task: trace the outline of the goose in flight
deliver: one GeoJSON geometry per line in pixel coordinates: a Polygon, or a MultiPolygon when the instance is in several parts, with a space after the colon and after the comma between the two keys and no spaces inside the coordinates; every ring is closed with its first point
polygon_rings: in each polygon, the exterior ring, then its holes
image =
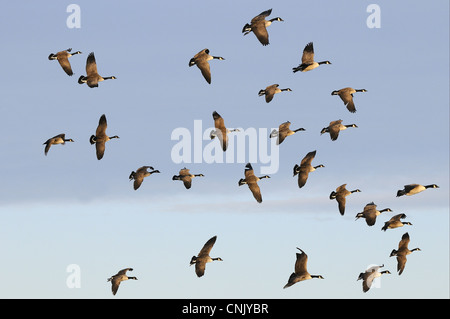
{"type": "Polygon", "coordinates": [[[74,75],[72,70],[71,65],[68,59],[74,55],[80,54],[83,52],[79,51],[78,51],[71,53],[72,49],[70,47],[69,49],[57,52],[56,54],[51,53],[48,58],[50,60],[57,60],[62,68],[65,72],[65,73],[70,76],[74,75]]]}
{"type": "Polygon", "coordinates": [[[137,171],[132,171],[130,175],[129,176],[129,181],[134,180],[134,190],[137,190],[141,185],[145,177],[147,177],[155,173],[160,173],[160,171],[158,170],[154,170],[154,168],[150,166],[143,166],[136,170],[137,171]],[[152,171],[148,171],[149,168],[152,171]]]}
{"type": "Polygon", "coordinates": [[[320,133],[321,133],[321,135],[325,133],[329,133],[330,135],[331,140],[333,141],[337,140],[339,135],[340,131],[344,130],[350,127],[357,128],[357,124],[352,124],[344,125],[342,124],[342,120],[338,120],[330,122],[329,126],[322,129],[320,133]]]}
{"type": "Polygon", "coordinates": [[[269,33],[268,35],[267,27],[271,25],[275,21],[285,21],[279,17],[273,18],[267,21],[266,18],[272,13],[272,8],[261,13],[253,18],[249,25],[248,23],[243,27],[242,32],[245,36],[252,31],[263,46],[267,46],[269,43],[269,33]]]}
{"type": "Polygon", "coordinates": [[[196,54],[189,62],[189,67],[196,65],[200,70],[203,76],[208,83],[211,84],[211,74],[209,61],[215,59],[222,60],[226,60],[222,57],[218,56],[213,56],[209,54],[210,50],[206,48],[196,54]]]}
{"type": "Polygon", "coordinates": [[[65,138],[65,134],[64,133],[55,136],[49,139],[45,142],[44,141],[43,145],[46,145],[44,151],[45,155],[47,155],[48,151],[49,151],[51,146],[54,145],[60,144],[65,145],[65,142],[74,142],[74,140],[70,138],[68,139],[65,138]]]}
{"type": "Polygon", "coordinates": [[[329,196],[330,200],[334,199],[338,202],[338,206],[340,214],[344,216],[346,204],[346,197],[351,194],[357,192],[362,192],[358,189],[357,189],[350,191],[345,188],[347,184],[343,184],[339,186],[338,186],[335,191],[332,191],[329,196]]]}
{"type": "Polygon", "coordinates": [[[309,173],[314,171],[318,168],[324,167],[325,166],[321,164],[316,166],[312,166],[311,164],[316,155],[316,150],[308,153],[306,155],[302,160],[300,164],[301,165],[295,164],[295,165],[293,169],[293,176],[298,175],[298,184],[299,188],[301,188],[306,184],[309,174],[309,173]]]}
{"type": "Polygon", "coordinates": [[[107,126],[107,122],[105,114],[104,114],[99,118],[99,123],[96,130],[96,134],[95,135],[91,135],[90,140],[91,145],[95,144],[96,148],[96,151],[97,159],[100,160],[103,158],[105,150],[105,143],[110,140],[113,139],[118,138],[120,137],[116,135],[112,136],[108,136],[106,133],[107,126]]]}
{"type": "Polygon", "coordinates": [[[79,85],[80,84],[87,83],[87,85],[91,88],[99,87],[98,86],[98,82],[111,79],[116,79],[116,77],[114,76],[104,77],[100,76],[97,70],[97,66],[95,57],[94,52],[92,52],[88,55],[86,63],[86,76],[80,76],[78,80],[79,85]]]}
{"type": "Polygon", "coordinates": [[[344,103],[346,107],[351,113],[355,113],[356,112],[356,108],[353,99],[353,94],[357,92],[367,92],[367,90],[365,89],[356,89],[349,87],[348,87],[341,89],[332,91],[331,95],[338,95],[344,103]]]}
{"type": "Polygon", "coordinates": [[[195,177],[204,177],[204,175],[202,174],[191,174],[189,169],[185,168],[184,168],[179,171],[179,175],[174,175],[172,178],[172,180],[181,180],[183,183],[186,189],[190,189],[192,184],[192,179],[195,177]]]}
{"type": "Polygon", "coordinates": [[[405,195],[409,196],[417,194],[429,188],[439,188],[439,186],[435,184],[426,185],[414,184],[404,185],[404,189],[400,190],[397,191],[397,197],[403,196],[405,195]]]}
{"type": "Polygon", "coordinates": [[[222,258],[218,257],[213,258],[209,255],[216,241],[217,237],[218,236],[213,236],[215,237],[210,238],[204,245],[200,251],[197,256],[193,256],[191,259],[190,264],[191,265],[195,264],[195,271],[198,277],[202,277],[204,275],[205,271],[206,263],[212,262],[215,261],[223,261],[222,258]]]}
{"type": "Polygon", "coordinates": [[[392,274],[387,270],[385,270],[380,272],[379,269],[385,266],[383,265],[379,266],[373,266],[367,269],[364,273],[360,273],[358,279],[356,280],[363,280],[362,287],[363,287],[363,291],[364,293],[370,290],[370,289],[375,278],[377,278],[384,274],[392,274]]]}
{"type": "Polygon", "coordinates": [[[273,84],[268,86],[264,89],[261,89],[258,94],[260,96],[261,96],[265,95],[265,99],[266,103],[267,103],[271,102],[275,94],[280,93],[286,91],[291,92],[289,91],[293,91],[289,88],[280,89],[279,87],[279,84],[273,84]]]}
{"type": "Polygon", "coordinates": [[[128,271],[133,271],[133,269],[131,268],[126,268],[121,270],[116,274],[107,279],[107,282],[111,282],[112,286],[112,291],[113,295],[116,295],[117,292],[121,282],[123,281],[130,280],[137,280],[137,278],[133,276],[129,276],[125,273],[128,271]]]}
{"type": "Polygon", "coordinates": [[[308,257],[306,253],[304,251],[297,247],[297,249],[301,251],[301,253],[296,253],[296,260],[295,264],[294,271],[290,276],[287,283],[283,288],[286,288],[291,286],[298,282],[314,278],[324,279],[325,278],[321,275],[312,275],[308,272],[307,267],[307,263],[308,257]]]}
{"type": "Polygon", "coordinates": [[[305,129],[304,128],[300,128],[293,130],[290,129],[291,122],[287,121],[279,125],[279,129],[278,130],[274,129],[270,134],[270,138],[272,138],[277,137],[277,141],[276,144],[278,145],[282,143],[285,139],[285,138],[294,134],[299,131],[305,131],[305,129]]]}
{"type": "Polygon", "coordinates": [[[258,186],[258,181],[265,178],[269,178],[271,177],[267,175],[260,177],[255,176],[252,166],[249,162],[247,165],[246,163],[244,174],[245,172],[245,178],[239,180],[238,185],[241,186],[245,184],[247,184],[254,197],[258,203],[262,203],[262,197],[259,185],[258,186]]]}
{"type": "Polygon", "coordinates": [[[212,130],[210,134],[210,138],[213,139],[217,136],[219,140],[222,147],[223,151],[226,151],[228,146],[228,138],[227,134],[231,132],[237,132],[240,130],[238,129],[233,129],[231,130],[227,129],[224,123],[224,120],[215,110],[212,115],[214,120],[215,130],[212,130]]]}
{"type": "Polygon", "coordinates": [[[401,239],[398,245],[398,250],[393,249],[389,257],[396,256],[397,260],[397,270],[399,275],[401,275],[404,271],[407,260],[406,256],[410,254],[415,251],[421,251],[420,247],[409,250],[408,245],[411,239],[407,231],[405,234],[403,234],[401,239]]]}
{"type": "Polygon", "coordinates": [[[294,73],[299,71],[304,72],[310,71],[316,68],[320,65],[325,64],[332,64],[328,61],[315,62],[314,57],[314,51],[313,42],[309,42],[305,47],[303,51],[302,58],[302,63],[298,66],[293,68],[294,73]]]}

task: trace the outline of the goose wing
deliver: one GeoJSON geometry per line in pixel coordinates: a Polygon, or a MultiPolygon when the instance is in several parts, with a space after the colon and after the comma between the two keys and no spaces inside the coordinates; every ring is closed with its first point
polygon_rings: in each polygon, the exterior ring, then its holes
{"type": "Polygon", "coordinates": [[[95,57],[94,52],[92,52],[88,55],[86,65],[86,70],[87,76],[95,75],[98,74],[96,61],[95,57]]]}
{"type": "Polygon", "coordinates": [[[307,262],[308,258],[307,254],[302,251],[300,252],[302,253],[296,253],[296,261],[295,265],[294,270],[296,274],[302,274],[307,273],[307,262]]]}
{"type": "Polygon", "coordinates": [[[72,70],[71,65],[68,59],[68,55],[69,55],[67,51],[62,51],[57,53],[57,59],[60,65],[67,75],[71,76],[73,75],[73,71],[72,70]]]}
{"type": "Polygon", "coordinates": [[[105,150],[105,144],[106,144],[104,140],[99,140],[95,143],[96,147],[96,151],[97,159],[100,160],[103,158],[105,150]]]}
{"type": "Polygon", "coordinates": [[[121,281],[121,276],[114,276],[111,281],[112,285],[111,287],[113,295],[116,295],[117,292],[119,287],[122,280],[121,281]]]}
{"type": "Polygon", "coordinates": [[[198,255],[199,256],[205,256],[209,255],[209,254],[213,247],[216,241],[217,237],[218,236],[214,236],[208,240],[204,245],[200,251],[198,255]]]}
{"type": "Polygon", "coordinates": [[[407,249],[408,247],[409,241],[410,243],[410,238],[408,233],[404,233],[406,234],[403,234],[398,246],[398,250],[400,250],[407,249]]]}
{"type": "Polygon", "coordinates": [[[216,112],[213,113],[214,122],[216,130],[216,134],[221,144],[223,151],[226,151],[228,142],[227,139],[227,130],[225,126],[223,118],[216,112]]]}
{"type": "Polygon", "coordinates": [[[104,114],[100,117],[99,122],[99,123],[96,130],[96,137],[105,135],[107,127],[107,122],[105,114],[104,114]]]}
{"type": "Polygon", "coordinates": [[[310,64],[314,62],[314,53],[313,42],[309,42],[305,47],[303,51],[302,58],[302,64],[310,64]]]}
{"type": "Polygon", "coordinates": [[[207,60],[201,60],[196,63],[197,66],[200,70],[202,74],[206,81],[210,84],[211,82],[211,75],[210,66],[207,60]]]}
{"type": "Polygon", "coordinates": [[[405,268],[405,267],[407,260],[406,255],[399,255],[396,257],[397,261],[397,270],[399,275],[401,275],[405,268]]]}

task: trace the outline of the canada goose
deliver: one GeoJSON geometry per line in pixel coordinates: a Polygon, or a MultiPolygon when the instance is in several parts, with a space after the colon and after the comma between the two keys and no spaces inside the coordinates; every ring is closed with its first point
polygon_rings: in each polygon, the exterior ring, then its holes
{"type": "Polygon", "coordinates": [[[381,214],[383,212],[392,212],[391,208],[386,208],[381,210],[377,210],[377,205],[372,202],[370,203],[369,203],[364,207],[363,212],[358,213],[355,218],[357,218],[354,220],[360,219],[358,218],[363,218],[365,219],[368,226],[372,226],[375,224],[377,216],[381,214]]]}
{"type": "Polygon", "coordinates": [[[363,280],[363,285],[362,283],[364,293],[368,291],[371,287],[372,283],[375,278],[379,277],[384,274],[392,274],[387,270],[385,270],[380,272],[379,269],[385,266],[383,265],[379,266],[373,266],[367,269],[364,273],[360,273],[358,279],[356,280],[363,280]]]}
{"type": "Polygon", "coordinates": [[[413,225],[409,222],[403,222],[399,219],[403,219],[406,218],[406,215],[402,213],[391,217],[389,221],[385,222],[385,224],[382,228],[382,230],[386,231],[388,229],[392,229],[400,227],[402,227],[405,225],[413,225]]]}
{"type": "Polygon", "coordinates": [[[268,10],[263,12],[256,16],[252,19],[250,24],[246,23],[242,30],[242,34],[246,35],[251,32],[253,32],[262,45],[265,46],[269,44],[269,36],[266,28],[271,25],[273,21],[285,21],[279,17],[274,18],[269,20],[264,19],[272,13],[272,8],[268,10]]]}
{"type": "Polygon", "coordinates": [[[290,276],[287,283],[283,288],[286,288],[291,286],[298,282],[314,278],[324,279],[325,278],[321,275],[311,275],[307,270],[307,263],[308,257],[306,253],[304,253],[304,251],[297,247],[297,249],[301,251],[301,253],[296,253],[296,260],[295,264],[294,271],[290,276]]]}
{"type": "Polygon", "coordinates": [[[120,284],[122,281],[129,280],[137,280],[137,278],[136,277],[128,276],[126,274],[127,271],[133,271],[133,269],[131,268],[126,268],[121,270],[116,274],[107,279],[107,283],[111,281],[112,287],[112,291],[113,295],[116,295],[117,292],[120,284]]]}
{"type": "Polygon", "coordinates": [[[179,175],[174,175],[172,179],[173,180],[179,180],[183,181],[183,183],[186,189],[190,189],[191,187],[192,179],[195,177],[204,177],[204,175],[202,174],[191,174],[189,170],[190,169],[184,168],[179,171],[179,175]]]}
{"type": "Polygon", "coordinates": [[[193,256],[191,259],[190,264],[191,265],[195,264],[195,271],[198,277],[204,276],[206,264],[207,263],[214,261],[223,261],[220,257],[212,258],[209,254],[215,243],[217,238],[217,236],[213,236],[215,237],[210,238],[204,245],[200,251],[197,256],[193,256]]]}
{"type": "Polygon", "coordinates": [[[352,127],[356,128],[359,127],[355,124],[344,125],[342,124],[342,120],[338,120],[330,122],[329,126],[322,129],[321,131],[321,135],[325,133],[329,133],[330,135],[331,140],[333,141],[337,140],[340,131],[352,127]]]}
{"type": "Polygon", "coordinates": [[[408,184],[410,185],[405,185],[403,190],[398,190],[397,193],[397,197],[399,197],[405,195],[409,196],[417,194],[429,188],[439,188],[439,186],[435,184],[426,185],[414,184],[408,184]]]}
{"type": "Polygon", "coordinates": [[[154,168],[150,166],[143,166],[136,170],[137,171],[132,171],[129,177],[130,181],[134,179],[134,190],[137,190],[141,185],[145,177],[147,177],[155,173],[160,173],[160,171],[158,170],[154,170],[154,168]],[[153,170],[149,172],[148,169],[153,170]]]}
{"type": "Polygon", "coordinates": [[[245,178],[243,179],[241,178],[238,183],[239,187],[245,184],[247,184],[254,197],[258,203],[262,203],[262,197],[260,189],[257,183],[260,180],[264,178],[269,178],[271,177],[266,175],[264,176],[258,177],[254,175],[254,172],[251,164],[247,163],[245,167],[245,172],[244,170],[245,178]]]}
{"type": "Polygon", "coordinates": [[[210,50],[206,48],[196,54],[189,62],[189,67],[194,66],[192,65],[197,65],[206,81],[210,84],[211,84],[211,75],[210,66],[208,61],[215,59],[222,60],[226,60],[222,57],[209,55],[210,50]]]}
{"type": "Polygon", "coordinates": [[[58,61],[62,68],[66,73],[68,75],[72,77],[73,73],[70,62],[69,62],[68,58],[72,57],[74,55],[83,53],[81,51],[77,51],[73,53],[70,53],[72,49],[70,47],[69,49],[57,52],[56,54],[51,53],[48,58],[50,60],[58,60],[58,61]]]}
{"type": "Polygon", "coordinates": [[[217,136],[221,144],[223,151],[226,151],[228,144],[228,139],[227,134],[231,132],[239,131],[239,129],[234,129],[230,130],[225,127],[224,121],[222,117],[215,111],[212,114],[214,120],[215,130],[212,130],[210,134],[210,138],[213,139],[217,136]]]}
{"type": "Polygon", "coordinates": [[[347,108],[350,112],[355,113],[356,111],[355,105],[353,101],[353,93],[360,92],[367,92],[367,90],[363,89],[354,89],[350,87],[348,87],[341,89],[332,91],[331,95],[338,95],[344,103],[347,108]]]}
{"type": "Polygon", "coordinates": [[[80,84],[87,83],[87,85],[91,88],[98,87],[98,82],[99,82],[110,79],[116,79],[116,77],[114,76],[107,77],[103,77],[98,74],[96,60],[94,54],[94,52],[92,52],[88,55],[86,65],[86,76],[80,76],[78,80],[79,85],[80,84]]]}
{"type": "Polygon", "coordinates": [[[346,189],[346,184],[342,184],[336,188],[336,191],[332,191],[329,196],[330,200],[334,199],[338,202],[338,206],[340,214],[344,216],[345,210],[346,200],[346,196],[356,192],[362,192],[358,189],[357,189],[350,191],[346,189]]]}
{"type": "Polygon", "coordinates": [[[105,150],[105,143],[110,140],[115,138],[119,138],[120,137],[116,135],[112,136],[108,136],[106,133],[107,126],[107,122],[105,114],[104,114],[100,117],[98,126],[96,130],[96,134],[95,135],[91,135],[90,140],[91,145],[94,144],[96,145],[96,151],[97,159],[100,160],[103,158],[105,150]]]}
{"type": "Polygon", "coordinates": [[[298,66],[293,68],[294,73],[298,71],[304,72],[312,70],[318,67],[319,65],[324,64],[332,64],[328,61],[316,62],[314,60],[314,53],[313,42],[309,42],[305,47],[303,51],[302,58],[302,63],[298,66]]]}
{"type": "Polygon", "coordinates": [[[118,289],[121,282],[130,279],[137,280],[137,278],[135,277],[127,276],[127,271],[133,271],[133,268],[127,268],[120,270],[118,273],[113,276],[112,276],[107,280],[108,282],[111,281],[111,289],[114,296],[116,294],[118,289]]]}
{"type": "Polygon", "coordinates": [[[389,257],[396,256],[397,262],[397,267],[398,275],[401,275],[404,270],[406,264],[407,258],[405,257],[415,251],[421,251],[421,249],[419,248],[415,248],[410,250],[408,247],[410,240],[409,234],[406,232],[407,233],[403,234],[398,246],[398,250],[393,249],[389,257]]]}
{"type": "Polygon", "coordinates": [[[67,142],[74,142],[74,140],[72,139],[67,139],[66,140],[65,135],[64,133],[55,136],[49,139],[45,142],[44,141],[43,145],[46,145],[44,151],[46,156],[48,152],[52,144],[53,145],[60,144],[64,145],[66,141],[67,142]]]}
{"type": "Polygon", "coordinates": [[[289,88],[281,89],[279,88],[279,84],[274,84],[269,86],[268,85],[265,89],[261,89],[258,94],[260,96],[265,95],[266,104],[267,103],[269,103],[273,98],[276,93],[279,93],[285,91],[293,91],[289,88]]]}
{"type": "Polygon", "coordinates": [[[299,188],[301,188],[305,185],[309,175],[309,173],[314,171],[318,168],[323,167],[325,166],[321,164],[316,166],[312,166],[311,163],[314,158],[316,154],[316,150],[308,153],[307,154],[302,160],[300,164],[301,165],[296,164],[293,169],[293,176],[297,175],[298,173],[298,184],[299,188]]]}
{"type": "Polygon", "coordinates": [[[291,123],[288,121],[279,125],[279,127],[278,132],[275,128],[270,134],[270,138],[272,138],[277,137],[277,141],[276,143],[277,145],[281,144],[284,141],[286,137],[294,134],[299,131],[305,131],[305,129],[303,128],[299,128],[295,130],[292,130],[289,128],[291,123]]]}

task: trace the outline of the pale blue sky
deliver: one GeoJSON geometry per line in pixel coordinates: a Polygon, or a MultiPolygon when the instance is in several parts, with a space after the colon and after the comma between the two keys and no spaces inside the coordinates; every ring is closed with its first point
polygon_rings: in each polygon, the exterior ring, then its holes
{"type": "MultiPolygon", "coordinates": [[[[85,1],[3,2],[0,7],[3,50],[0,108],[0,245],[2,280],[1,298],[113,298],[107,278],[123,268],[132,267],[139,280],[122,283],[116,298],[449,298],[449,1],[376,1],[381,10],[381,29],[369,29],[366,24],[368,1],[317,1],[313,3],[256,1],[202,2],[205,6],[198,11],[199,2],[187,1],[158,2],[136,1],[113,3],[106,1],[85,1]],[[230,127],[270,129],[287,120],[307,130],[287,138],[280,148],[280,169],[260,184],[264,202],[258,205],[246,186],[238,187],[246,163],[173,163],[171,156],[173,130],[183,127],[193,131],[194,120],[202,120],[204,130],[213,125],[212,112],[216,110],[230,127]],[[252,33],[243,37],[241,29],[254,16],[272,7],[272,16],[285,19],[269,27],[270,45],[263,47],[252,33]],[[302,248],[309,256],[309,272],[325,276],[282,289],[294,268],[296,247],[302,248]],[[198,279],[188,261],[215,234],[218,238],[211,254],[225,260],[207,265],[205,276],[198,279]],[[121,137],[107,143],[105,157],[99,162],[88,139],[95,131],[101,113],[107,115],[109,134],[121,137]],[[326,166],[311,174],[305,187],[299,190],[291,169],[311,150],[318,150],[314,163],[326,166]],[[101,83],[95,90],[76,82],[84,73],[87,54],[94,51],[100,74],[118,79],[101,83]],[[363,294],[358,274],[371,264],[382,264],[393,273],[381,279],[381,286],[363,294]],[[423,250],[410,255],[403,275],[396,275],[396,260],[389,255],[406,231],[411,235],[410,248],[419,247],[423,250]],[[189,60],[204,47],[226,60],[211,60],[212,84],[207,84],[196,67],[188,67],[189,60]],[[313,40],[317,59],[332,62],[308,73],[291,72],[300,62],[302,49],[313,40]],[[69,47],[84,52],[69,59],[75,74],[69,78],[48,55],[69,47]],[[343,183],[362,192],[349,196],[345,216],[339,214],[336,201],[328,200],[329,193],[343,183]],[[381,214],[373,228],[353,217],[372,201],[380,208],[390,207],[394,212],[381,214]],[[329,93],[346,86],[368,89],[368,93],[355,93],[356,114],[349,113],[339,98],[329,93]],[[131,171],[148,164],[162,172],[147,178],[136,192],[127,178],[131,171]],[[337,118],[359,126],[346,130],[333,142],[319,131],[337,118]],[[184,166],[206,176],[195,180],[190,191],[170,178],[184,166]],[[411,197],[395,197],[397,190],[410,183],[437,184],[441,187],[411,197]],[[397,213],[405,213],[413,225],[381,232],[384,222],[397,213]],[[68,29],[66,7],[73,2],[81,7],[81,29],[68,29]],[[268,104],[257,93],[274,82],[293,90],[279,94],[268,104]],[[81,288],[68,288],[66,266],[77,263],[81,270],[81,288]],[[43,141],[62,132],[76,142],[54,146],[45,157],[43,141]]],[[[261,162],[252,164],[258,174],[261,162]]]]}

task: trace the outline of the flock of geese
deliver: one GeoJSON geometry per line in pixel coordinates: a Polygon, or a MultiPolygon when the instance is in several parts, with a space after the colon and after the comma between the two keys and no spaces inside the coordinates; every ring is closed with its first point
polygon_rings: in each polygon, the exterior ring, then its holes
{"type": "MultiPolygon", "coordinates": [[[[269,20],[265,19],[272,13],[272,8],[259,14],[243,27],[242,32],[245,36],[252,32],[263,46],[269,45],[269,35],[266,28],[276,21],[285,21],[278,17],[269,20]]],[[[323,275],[313,275],[308,272],[307,267],[308,256],[303,250],[297,247],[300,253],[296,253],[296,259],[293,272],[284,286],[286,288],[302,281],[314,278],[324,279],[323,275]]],[[[195,265],[195,272],[198,277],[202,277],[205,273],[206,264],[215,261],[223,261],[220,257],[211,257],[210,253],[216,241],[217,235],[207,241],[198,253],[191,258],[190,265],[195,265]]],[[[120,137],[116,135],[110,136],[106,133],[107,123],[105,113],[100,118],[95,132],[88,141],[96,147],[96,156],[99,161],[104,157],[106,142],[120,137]]],[[[103,77],[98,72],[94,51],[87,56],[86,67],[86,75],[79,76],[78,83],[82,84],[86,83],[90,88],[98,87],[98,83],[110,79],[116,79],[115,76],[103,77]]],[[[317,151],[310,151],[293,169],[293,176],[298,178],[298,187],[302,188],[306,184],[309,174],[324,165],[311,165],[317,151]]],[[[210,55],[209,49],[203,49],[190,59],[189,66],[197,66],[207,83],[211,84],[211,73],[209,61],[214,60],[224,60],[223,57],[210,55]]],[[[239,186],[246,184],[249,188],[254,198],[258,203],[262,203],[262,197],[258,182],[271,176],[256,176],[251,163],[246,163],[244,171],[244,177],[237,182],[239,186]]],[[[315,62],[313,42],[308,42],[304,48],[300,64],[292,69],[293,73],[311,71],[322,65],[332,64],[327,60],[319,62],[315,62]]],[[[405,232],[398,245],[398,249],[393,249],[390,255],[397,257],[397,271],[400,276],[405,268],[406,256],[421,249],[415,248],[410,250],[408,246],[410,239],[409,234],[405,232]]],[[[229,133],[236,131],[227,129],[220,114],[215,111],[212,114],[215,128],[210,135],[211,139],[218,138],[223,151],[227,151],[229,133]]],[[[366,205],[362,211],[356,215],[356,219],[363,218],[368,226],[375,225],[377,217],[384,212],[393,212],[390,208],[378,210],[376,204],[372,202],[366,205]]],[[[374,279],[384,274],[390,274],[389,270],[379,271],[384,265],[371,267],[359,275],[358,280],[362,280],[363,292],[367,292],[370,288],[374,279]]],[[[66,74],[72,77],[73,73],[69,60],[71,56],[82,54],[78,51],[72,53],[72,48],[49,55],[48,60],[57,60],[66,74]]],[[[347,183],[339,186],[330,194],[329,199],[337,201],[340,215],[345,215],[346,197],[361,190],[346,190],[347,183]]],[[[332,91],[331,95],[338,95],[350,113],[355,113],[356,109],[353,99],[353,93],[368,91],[365,89],[346,88],[332,91]]],[[[134,190],[139,189],[146,177],[159,172],[151,166],[143,166],[130,173],[129,179],[134,181],[133,186],[134,190]]],[[[350,128],[356,128],[357,124],[342,124],[342,120],[330,121],[328,126],[321,130],[321,134],[328,133],[332,141],[336,141],[341,131],[350,128]]],[[[277,138],[276,144],[281,144],[287,137],[306,129],[300,128],[291,130],[289,121],[279,125],[278,130],[273,130],[270,134],[270,138],[277,138]]],[[[126,272],[134,270],[126,267],[106,280],[111,283],[113,296],[117,293],[120,283],[126,280],[138,280],[133,276],[128,276],[126,272]]],[[[397,197],[415,195],[429,188],[439,188],[436,184],[425,185],[415,184],[409,184],[397,192],[397,197]]],[[[175,181],[182,181],[186,190],[191,188],[193,178],[205,176],[201,174],[192,174],[189,169],[184,168],[171,178],[175,181]]],[[[277,93],[293,91],[289,88],[280,88],[278,84],[273,84],[259,91],[258,96],[265,96],[266,103],[270,103],[277,93]]],[[[401,221],[407,217],[402,213],[394,216],[383,225],[382,230],[395,229],[412,223],[401,221]]],[[[60,134],[48,139],[45,143],[44,153],[47,155],[52,145],[62,144],[75,141],[70,138],[66,138],[64,134],[60,134]]]]}

